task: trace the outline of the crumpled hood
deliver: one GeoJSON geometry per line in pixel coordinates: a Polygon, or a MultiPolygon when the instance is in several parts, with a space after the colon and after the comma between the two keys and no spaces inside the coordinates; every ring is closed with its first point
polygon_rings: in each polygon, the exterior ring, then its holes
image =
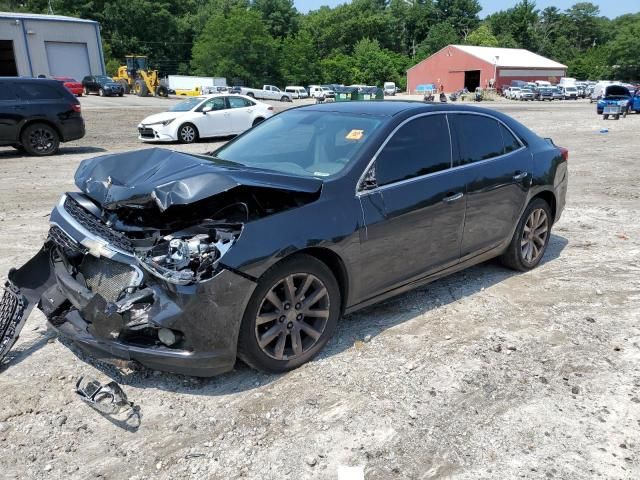
{"type": "Polygon", "coordinates": [[[79,189],[106,209],[112,209],[123,206],[142,208],[155,203],[162,212],[174,205],[185,205],[199,201],[242,185],[277,189],[308,193],[316,193],[322,188],[322,180],[295,176],[282,173],[248,169],[224,167],[202,158],[161,148],[153,148],[130,152],[103,156],[85,160],[80,163],[75,175],[75,182],[79,189]]]}

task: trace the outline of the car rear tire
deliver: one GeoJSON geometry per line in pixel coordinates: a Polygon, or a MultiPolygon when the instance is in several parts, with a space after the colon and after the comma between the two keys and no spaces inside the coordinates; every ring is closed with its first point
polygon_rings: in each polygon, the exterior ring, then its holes
{"type": "Polygon", "coordinates": [[[124,92],[122,89],[118,94],[119,97],[123,97],[124,93],[124,92]]]}
{"type": "Polygon", "coordinates": [[[184,123],[186,124],[181,125],[178,131],[178,138],[179,142],[187,144],[194,143],[198,138],[198,133],[197,129],[194,125],[189,123],[184,123]]]}
{"type": "Polygon", "coordinates": [[[255,94],[252,92],[248,92],[246,95],[251,98],[255,98],[255,94]]]}
{"type": "Polygon", "coordinates": [[[238,357],[248,365],[256,369],[268,372],[279,373],[295,369],[310,360],[321,351],[334,333],[341,310],[341,294],[336,280],[329,268],[319,260],[309,255],[299,254],[291,257],[271,268],[260,278],[243,317],[238,340],[238,357]]]}
{"type": "Polygon", "coordinates": [[[535,198],[526,208],[517,226],[512,239],[506,251],[500,258],[501,262],[508,267],[520,271],[527,271],[536,267],[544,256],[550,237],[553,220],[550,207],[547,202],[540,198],[535,198]]]}
{"type": "Polygon", "coordinates": [[[90,95],[88,94],[90,93],[88,88],[86,87],[84,87],[83,92],[84,90],[84,95],[86,96],[90,95]]]}
{"type": "Polygon", "coordinates": [[[40,123],[36,123],[30,125],[25,128],[21,135],[21,141],[25,151],[30,155],[39,156],[45,156],[54,154],[58,151],[60,140],[57,131],[52,127],[46,124],[40,123]]]}

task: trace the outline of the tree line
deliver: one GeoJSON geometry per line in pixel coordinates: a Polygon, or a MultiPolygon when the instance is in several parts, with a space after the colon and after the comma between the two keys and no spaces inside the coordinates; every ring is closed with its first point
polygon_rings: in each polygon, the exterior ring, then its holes
{"type": "Polygon", "coordinates": [[[161,74],[187,74],[225,77],[233,84],[258,85],[264,83],[302,85],[315,83],[376,84],[391,80],[404,87],[407,69],[450,43],[527,49],[568,65],[570,76],[594,80],[604,78],[632,81],[640,78],[640,13],[623,15],[612,20],[600,15],[599,7],[589,2],[580,2],[565,11],[550,6],[540,11],[533,0],[521,0],[511,8],[480,18],[481,5],[478,0],[357,0],[332,8],[326,7],[304,14],[297,11],[292,0],[112,0],[0,0],[0,10],[40,13],[48,13],[50,3],[55,14],[75,16],[100,22],[108,71],[113,74],[128,53],[146,54],[161,74]]]}

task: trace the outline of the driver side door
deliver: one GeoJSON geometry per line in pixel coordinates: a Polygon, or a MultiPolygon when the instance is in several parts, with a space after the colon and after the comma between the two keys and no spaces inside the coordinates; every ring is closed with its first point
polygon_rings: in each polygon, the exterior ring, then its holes
{"type": "Polygon", "coordinates": [[[194,113],[194,117],[193,122],[196,126],[201,138],[208,137],[223,136],[231,134],[230,121],[230,114],[225,96],[213,97],[207,100],[198,107],[194,113]]]}

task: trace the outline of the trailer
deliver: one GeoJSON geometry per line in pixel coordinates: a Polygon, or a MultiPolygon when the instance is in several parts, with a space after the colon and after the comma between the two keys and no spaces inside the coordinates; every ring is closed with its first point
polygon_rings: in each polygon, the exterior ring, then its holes
{"type": "Polygon", "coordinates": [[[168,86],[170,90],[194,90],[198,87],[201,91],[207,87],[226,87],[227,83],[226,78],[220,77],[205,77],[195,76],[173,75],[168,75],[168,86]]]}

